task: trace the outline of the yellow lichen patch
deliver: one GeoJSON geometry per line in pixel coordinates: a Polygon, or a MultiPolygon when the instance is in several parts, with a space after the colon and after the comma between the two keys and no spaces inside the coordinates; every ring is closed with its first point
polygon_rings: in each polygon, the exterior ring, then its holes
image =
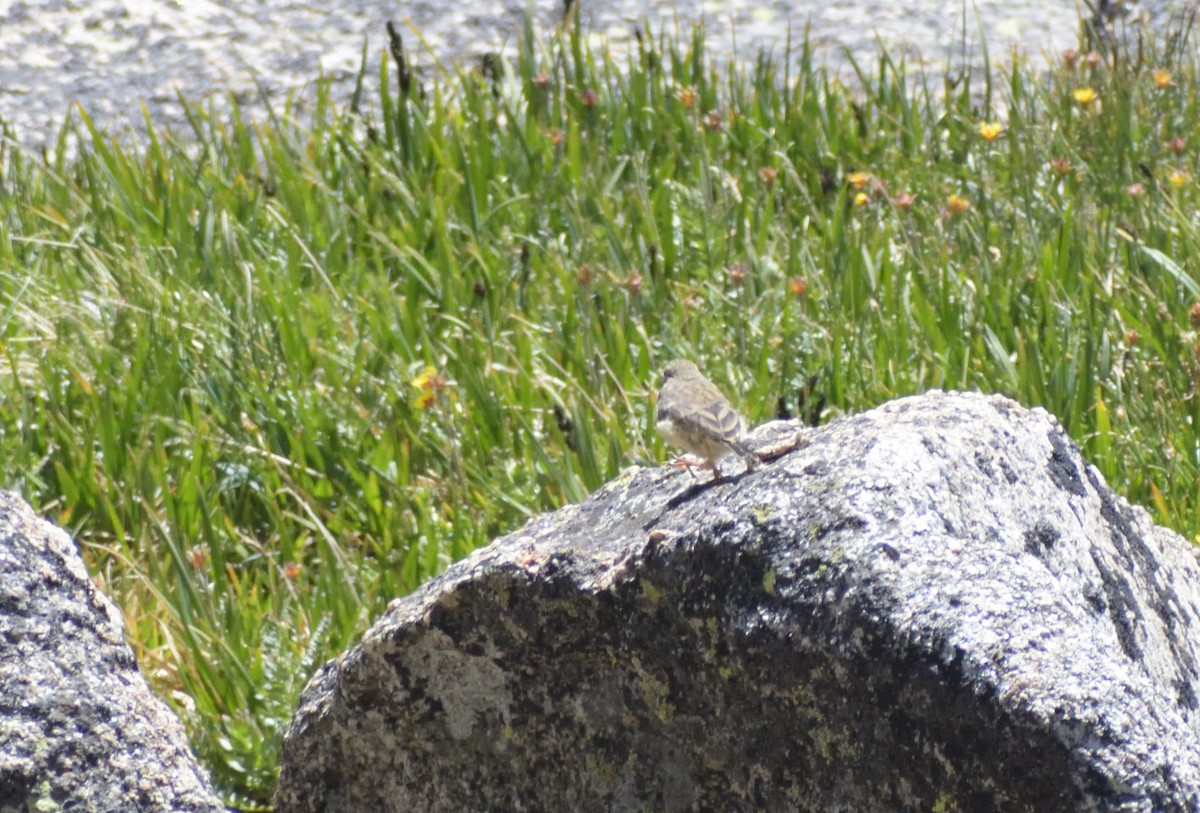
{"type": "Polygon", "coordinates": [[[642,597],[649,603],[657,604],[662,598],[662,591],[649,581],[642,580],[639,585],[642,597]]]}
{"type": "Polygon", "coordinates": [[[675,706],[668,701],[669,693],[669,686],[659,677],[643,669],[640,660],[635,658],[632,663],[633,668],[637,675],[637,689],[645,705],[658,720],[663,722],[674,717],[676,711],[675,706]]]}
{"type": "Polygon", "coordinates": [[[760,523],[765,522],[772,518],[776,513],[774,505],[770,503],[758,503],[752,507],[752,514],[755,520],[760,523]]]}

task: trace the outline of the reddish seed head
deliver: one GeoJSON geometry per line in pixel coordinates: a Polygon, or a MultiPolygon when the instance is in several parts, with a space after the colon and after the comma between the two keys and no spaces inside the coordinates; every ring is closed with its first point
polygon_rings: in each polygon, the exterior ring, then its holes
{"type": "Polygon", "coordinates": [[[1072,167],[1069,160],[1062,158],[1055,158],[1050,161],[1051,168],[1060,176],[1064,176],[1071,172],[1072,167]]]}

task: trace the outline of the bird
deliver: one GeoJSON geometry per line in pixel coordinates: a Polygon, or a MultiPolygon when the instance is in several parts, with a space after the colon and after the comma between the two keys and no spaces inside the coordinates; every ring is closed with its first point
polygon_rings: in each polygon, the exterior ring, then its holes
{"type": "Polygon", "coordinates": [[[705,464],[713,473],[713,481],[720,479],[719,461],[732,454],[742,457],[750,470],[754,467],[754,454],[744,441],[745,428],[743,421],[729,401],[716,386],[703,376],[695,364],[686,360],[672,360],[662,371],[663,383],[658,395],[656,415],[656,427],[661,436],[670,444],[703,459],[705,464]]]}

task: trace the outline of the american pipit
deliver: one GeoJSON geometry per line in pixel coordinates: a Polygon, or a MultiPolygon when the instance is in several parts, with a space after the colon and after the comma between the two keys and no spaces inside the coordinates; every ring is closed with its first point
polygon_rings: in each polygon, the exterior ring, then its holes
{"type": "Polygon", "coordinates": [[[701,458],[712,471],[715,479],[721,477],[717,462],[731,454],[737,454],[745,460],[749,468],[753,468],[754,456],[743,440],[744,424],[736,411],[720,391],[702,375],[694,363],[684,360],[676,360],[669,363],[663,371],[663,385],[659,393],[656,416],[656,428],[667,442],[701,458]]]}

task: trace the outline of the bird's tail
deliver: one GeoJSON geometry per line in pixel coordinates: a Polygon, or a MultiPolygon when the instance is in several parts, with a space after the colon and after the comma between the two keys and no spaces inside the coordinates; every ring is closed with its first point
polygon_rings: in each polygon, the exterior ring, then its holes
{"type": "Polygon", "coordinates": [[[746,464],[748,469],[753,470],[759,461],[757,454],[744,440],[738,439],[728,443],[729,448],[736,454],[743,459],[746,464]]]}

